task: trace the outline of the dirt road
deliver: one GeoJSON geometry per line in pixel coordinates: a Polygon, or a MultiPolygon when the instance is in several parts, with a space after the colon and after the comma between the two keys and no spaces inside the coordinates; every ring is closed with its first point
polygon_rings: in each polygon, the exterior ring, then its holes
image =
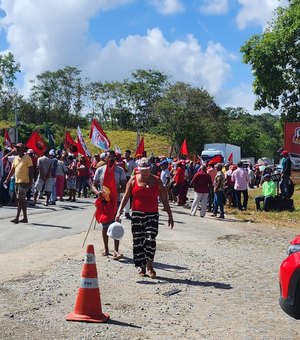
{"type": "MultiPolygon", "coordinates": [[[[173,206],[175,226],[172,231],[166,225],[166,215],[162,212],[160,222],[160,231],[157,240],[156,266],[158,275],[156,279],[139,278],[132,263],[130,224],[128,220],[123,221],[126,231],[121,246],[125,256],[124,260],[118,262],[99,255],[102,248],[100,229],[92,230],[86,244],[94,244],[95,248],[103,311],[110,314],[110,322],[103,324],[90,324],[65,321],[66,314],[73,310],[79,282],[85,250],[81,246],[85,233],[61,239],[41,242],[0,255],[1,274],[0,308],[0,339],[88,339],[300,339],[299,322],[292,319],[282,312],[278,304],[279,293],[278,278],[278,268],[285,255],[287,245],[297,232],[272,226],[237,222],[228,215],[224,221],[209,217],[189,216],[189,210],[173,206]]],[[[71,212],[60,211],[62,220],[66,220],[71,212]]],[[[36,221],[41,217],[37,215],[32,218],[36,221]]]]}

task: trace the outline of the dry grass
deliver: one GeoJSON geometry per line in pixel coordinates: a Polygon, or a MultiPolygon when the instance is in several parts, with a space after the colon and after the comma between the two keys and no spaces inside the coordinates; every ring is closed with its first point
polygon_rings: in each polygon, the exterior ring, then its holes
{"type": "Polygon", "coordinates": [[[229,213],[242,220],[247,221],[245,220],[256,222],[269,224],[271,223],[277,226],[286,226],[295,228],[299,227],[300,215],[300,185],[296,185],[293,197],[295,209],[293,212],[286,211],[278,212],[273,211],[267,212],[257,212],[254,199],[256,195],[257,196],[261,194],[261,188],[255,189],[249,189],[248,211],[241,211],[227,207],[225,208],[229,213]]]}

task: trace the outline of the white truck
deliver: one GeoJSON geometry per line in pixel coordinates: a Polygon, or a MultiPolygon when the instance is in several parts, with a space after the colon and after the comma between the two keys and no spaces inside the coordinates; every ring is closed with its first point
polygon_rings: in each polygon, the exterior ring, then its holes
{"type": "Polygon", "coordinates": [[[201,154],[201,156],[202,160],[206,162],[210,160],[211,158],[215,156],[220,155],[223,157],[223,161],[225,164],[228,160],[228,159],[232,152],[233,159],[232,160],[235,164],[239,161],[241,160],[241,150],[240,146],[232,145],[234,144],[224,143],[207,143],[209,144],[204,144],[204,149],[201,154]]]}

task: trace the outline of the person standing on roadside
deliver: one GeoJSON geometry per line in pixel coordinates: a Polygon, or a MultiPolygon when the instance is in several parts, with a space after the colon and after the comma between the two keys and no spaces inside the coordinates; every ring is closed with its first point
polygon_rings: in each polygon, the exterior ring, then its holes
{"type": "MultiPolygon", "coordinates": [[[[213,186],[211,186],[209,192],[208,198],[209,212],[213,212],[214,198],[214,190],[213,186]]],[[[215,164],[208,164],[207,169],[207,174],[209,174],[211,178],[212,182],[213,184],[214,182],[214,180],[217,173],[217,171],[215,167],[215,164]]]]}
{"type": "Polygon", "coordinates": [[[58,161],[56,155],[56,153],[54,149],[51,149],[49,153],[49,157],[52,161],[51,177],[52,179],[52,188],[49,203],[51,205],[56,205],[57,197],[56,187],[57,175],[57,169],[58,161]]]}
{"type": "Polygon", "coordinates": [[[280,184],[280,190],[283,197],[288,198],[289,198],[289,188],[291,172],[291,160],[289,154],[286,150],[283,150],[280,155],[282,156],[282,160],[281,158],[280,163],[282,167],[281,179],[280,184]]]}
{"type": "Polygon", "coordinates": [[[57,155],[57,160],[58,160],[56,172],[56,193],[59,198],[60,201],[64,201],[63,196],[64,196],[65,178],[65,174],[67,173],[68,169],[64,162],[61,159],[61,155],[57,155]]]}
{"type": "Polygon", "coordinates": [[[174,223],[172,213],[168,201],[166,191],[160,179],[151,173],[151,165],[147,158],[142,158],[139,163],[136,175],[132,176],[127,184],[125,194],[118,209],[116,216],[116,221],[120,221],[122,211],[130,197],[132,196],[132,218],[131,225],[133,237],[133,260],[140,276],[146,276],[146,270],[150,278],[156,278],[156,273],[153,267],[153,263],[156,250],[156,237],[158,233],[158,223],[159,219],[158,208],[158,197],[159,197],[168,215],[168,224],[172,230],[174,223]]]}
{"type": "Polygon", "coordinates": [[[207,207],[207,202],[210,188],[212,184],[211,176],[207,174],[206,170],[207,170],[206,166],[205,165],[201,165],[200,169],[193,177],[192,182],[191,182],[194,189],[194,201],[193,201],[190,214],[195,217],[199,202],[201,205],[200,217],[204,217],[206,213],[207,207]]]}
{"type": "Polygon", "coordinates": [[[52,186],[53,181],[51,171],[52,173],[52,160],[49,156],[49,150],[45,150],[44,156],[38,158],[37,163],[38,176],[35,184],[34,203],[35,205],[36,203],[39,192],[42,193],[43,187],[44,185],[44,190],[46,194],[46,200],[45,205],[47,206],[49,205],[50,197],[52,189],[53,184],[52,186]]]}
{"type": "Polygon", "coordinates": [[[216,167],[217,173],[215,177],[213,185],[214,189],[214,203],[213,212],[212,216],[217,216],[218,208],[220,209],[220,214],[217,218],[224,218],[224,192],[225,176],[223,172],[222,171],[222,163],[218,163],[214,166],[216,167]]]}
{"type": "Polygon", "coordinates": [[[16,145],[17,156],[13,159],[12,167],[6,179],[3,183],[4,186],[6,186],[11,177],[15,174],[15,190],[17,202],[17,214],[15,218],[10,222],[18,224],[19,222],[24,223],[28,223],[26,194],[32,182],[33,178],[33,166],[32,161],[30,157],[27,153],[25,155],[25,146],[21,142],[16,145]],[[21,211],[22,211],[23,215],[23,219],[19,220],[21,211]]]}
{"type": "MultiPolygon", "coordinates": [[[[128,182],[134,170],[137,166],[136,162],[135,161],[131,156],[131,150],[127,149],[125,152],[124,159],[126,166],[125,173],[127,182],[128,182]]],[[[124,208],[125,216],[127,219],[131,219],[130,213],[131,201],[129,199],[125,207],[124,208]]]]}
{"type": "Polygon", "coordinates": [[[234,188],[236,200],[236,205],[239,210],[245,210],[247,209],[248,199],[248,184],[250,179],[249,176],[248,169],[243,167],[243,161],[242,163],[241,161],[237,163],[237,169],[233,171],[232,175],[232,179],[234,182],[234,188]],[[241,202],[241,194],[243,194],[243,205],[241,202]]]}

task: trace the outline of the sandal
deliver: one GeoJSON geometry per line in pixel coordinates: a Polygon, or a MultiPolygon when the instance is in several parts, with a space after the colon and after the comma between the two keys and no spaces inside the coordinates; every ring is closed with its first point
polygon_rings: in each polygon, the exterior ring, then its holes
{"type": "Polygon", "coordinates": [[[116,253],[118,254],[114,254],[113,256],[113,260],[118,260],[124,257],[124,255],[122,254],[116,253]]]}
{"type": "Polygon", "coordinates": [[[144,267],[138,267],[138,273],[140,277],[145,277],[146,275],[146,268],[144,267]]]}
{"type": "Polygon", "coordinates": [[[108,256],[109,255],[109,251],[103,250],[101,253],[102,256],[108,256]]]}
{"type": "Polygon", "coordinates": [[[147,273],[150,278],[153,279],[156,277],[156,273],[154,269],[152,267],[151,269],[147,269],[147,273]]]}

